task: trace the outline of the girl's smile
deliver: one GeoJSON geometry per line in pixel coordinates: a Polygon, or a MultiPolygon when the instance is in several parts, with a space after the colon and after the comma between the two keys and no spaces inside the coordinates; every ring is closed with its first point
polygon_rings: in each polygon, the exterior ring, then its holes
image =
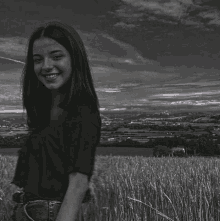
{"type": "Polygon", "coordinates": [[[35,41],[33,47],[33,53],[34,69],[35,73],[40,81],[49,89],[54,90],[58,89],[64,85],[70,77],[72,72],[71,62],[71,58],[69,52],[60,44],[54,40],[49,38],[42,38],[35,41]]]}

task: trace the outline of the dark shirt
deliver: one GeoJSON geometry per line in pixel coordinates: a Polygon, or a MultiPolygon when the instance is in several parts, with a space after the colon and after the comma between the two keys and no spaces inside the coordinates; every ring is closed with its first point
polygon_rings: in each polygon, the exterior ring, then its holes
{"type": "Polygon", "coordinates": [[[11,182],[19,187],[23,187],[25,192],[30,195],[35,196],[40,199],[50,199],[63,201],[69,182],[69,173],[78,172],[88,176],[88,180],[89,182],[93,173],[96,147],[100,140],[101,122],[100,117],[98,112],[92,113],[89,107],[84,106],[78,107],[78,114],[67,120],[67,112],[64,111],[64,113],[58,121],[42,129],[31,132],[24,147],[20,150],[14,177],[13,181],[11,182]]]}

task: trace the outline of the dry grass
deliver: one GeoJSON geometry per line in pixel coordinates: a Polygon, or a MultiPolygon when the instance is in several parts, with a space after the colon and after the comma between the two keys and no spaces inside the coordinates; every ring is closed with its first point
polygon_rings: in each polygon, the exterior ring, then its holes
{"type": "MultiPolygon", "coordinates": [[[[157,158],[129,157],[117,156],[113,157],[107,156],[97,156],[95,173],[92,182],[94,184],[97,201],[97,205],[91,204],[85,211],[85,216],[86,220],[117,220],[122,221],[137,220],[149,220],[153,221],[168,220],[192,221],[197,220],[216,221],[220,220],[219,201],[219,181],[220,177],[219,172],[220,164],[220,160],[215,158],[157,158]],[[93,214],[93,218],[88,218],[89,214],[93,214]]],[[[11,196],[16,187],[8,185],[13,175],[17,157],[9,156],[0,156],[0,170],[1,174],[0,189],[1,194],[0,209],[0,220],[9,220],[9,215],[13,205],[11,201],[11,196]]]]}

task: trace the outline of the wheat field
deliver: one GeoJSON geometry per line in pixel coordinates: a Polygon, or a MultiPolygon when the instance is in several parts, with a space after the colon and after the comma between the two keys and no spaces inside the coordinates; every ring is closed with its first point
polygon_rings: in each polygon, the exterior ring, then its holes
{"type": "MultiPolygon", "coordinates": [[[[87,207],[83,208],[85,220],[106,221],[106,220],[115,221],[129,221],[133,220],[138,221],[146,220],[155,221],[169,220],[182,221],[216,221],[220,220],[220,197],[219,184],[220,174],[219,170],[220,166],[220,160],[216,158],[173,158],[169,157],[159,158],[135,156],[134,157],[118,156],[97,156],[96,161],[95,172],[92,181],[97,203],[87,205],[87,207]]],[[[16,156],[0,156],[0,221],[8,221],[14,205],[11,199],[12,193],[18,189],[14,186],[9,184],[13,176],[17,158],[16,156]]]]}

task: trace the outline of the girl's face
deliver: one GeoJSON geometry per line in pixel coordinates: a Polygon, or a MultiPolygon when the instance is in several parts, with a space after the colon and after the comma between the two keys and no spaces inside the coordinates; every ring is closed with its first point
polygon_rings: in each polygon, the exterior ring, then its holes
{"type": "Polygon", "coordinates": [[[33,45],[33,52],[34,70],[37,77],[48,89],[53,90],[59,89],[61,87],[67,82],[71,75],[72,71],[71,62],[71,58],[69,52],[60,44],[54,40],[50,38],[41,38],[37,40],[36,40],[33,45]]]}

